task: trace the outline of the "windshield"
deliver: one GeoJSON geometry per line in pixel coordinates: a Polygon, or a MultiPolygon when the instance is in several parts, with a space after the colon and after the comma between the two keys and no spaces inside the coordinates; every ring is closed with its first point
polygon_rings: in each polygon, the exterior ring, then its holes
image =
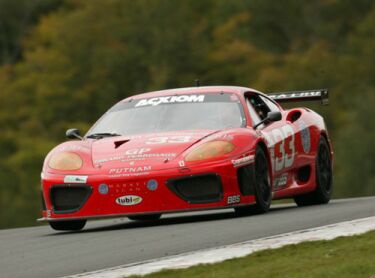
{"type": "Polygon", "coordinates": [[[133,100],[118,103],[105,114],[99,120],[88,133],[88,136],[95,134],[107,134],[128,135],[185,130],[212,130],[242,127],[246,124],[243,110],[240,102],[237,96],[232,94],[217,93],[219,94],[179,95],[133,100]]]}

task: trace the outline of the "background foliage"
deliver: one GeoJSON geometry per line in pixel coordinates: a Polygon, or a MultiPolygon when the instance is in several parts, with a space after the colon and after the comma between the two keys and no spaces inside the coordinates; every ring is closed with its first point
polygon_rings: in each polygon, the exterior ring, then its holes
{"type": "Polygon", "coordinates": [[[132,94],[158,89],[190,86],[198,76],[204,85],[240,85],[253,87],[265,92],[329,87],[331,91],[331,107],[311,106],[325,116],[333,139],[336,154],[335,169],[335,197],[375,195],[375,148],[371,145],[375,140],[375,2],[371,0],[329,0],[307,1],[288,0],[282,1],[261,0],[243,1],[219,0],[186,0],[177,2],[170,0],[94,0],[90,1],[78,0],[0,0],[0,125],[2,130],[0,140],[0,228],[33,225],[39,213],[40,172],[43,158],[52,147],[65,139],[64,132],[69,127],[77,127],[84,131],[114,103],[132,94]]]}

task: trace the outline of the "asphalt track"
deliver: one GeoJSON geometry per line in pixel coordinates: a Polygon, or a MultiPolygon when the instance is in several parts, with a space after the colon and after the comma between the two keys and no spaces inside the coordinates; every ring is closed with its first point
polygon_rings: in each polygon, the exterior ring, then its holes
{"type": "Polygon", "coordinates": [[[84,230],[80,232],[55,232],[47,226],[4,230],[0,230],[0,277],[58,277],[90,271],[166,256],[212,247],[236,243],[283,233],[367,217],[375,216],[375,197],[335,200],[331,204],[298,208],[294,204],[274,205],[268,214],[236,217],[231,209],[212,211],[164,215],[161,220],[154,222],[140,222],[118,219],[88,222],[84,230]]]}

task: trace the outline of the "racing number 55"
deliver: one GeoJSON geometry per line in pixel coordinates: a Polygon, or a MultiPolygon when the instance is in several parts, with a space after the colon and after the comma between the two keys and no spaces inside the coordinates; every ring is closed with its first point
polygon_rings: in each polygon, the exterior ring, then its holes
{"type": "Polygon", "coordinates": [[[190,142],[191,138],[191,136],[173,136],[169,137],[158,137],[148,138],[148,140],[144,143],[149,144],[158,144],[177,143],[185,143],[190,142]]]}
{"type": "Polygon", "coordinates": [[[273,163],[273,167],[275,171],[279,171],[285,168],[292,166],[294,161],[295,153],[295,134],[293,128],[289,125],[285,125],[280,128],[274,129],[268,134],[266,136],[267,141],[268,141],[270,146],[274,146],[274,152],[271,159],[273,163]]]}

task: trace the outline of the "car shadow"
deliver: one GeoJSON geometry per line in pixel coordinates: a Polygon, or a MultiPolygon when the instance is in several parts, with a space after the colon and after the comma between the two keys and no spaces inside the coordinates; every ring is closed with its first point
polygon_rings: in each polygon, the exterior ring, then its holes
{"type": "MultiPolygon", "coordinates": [[[[175,214],[172,216],[167,215],[167,216],[158,220],[148,220],[136,221],[128,220],[128,221],[114,224],[104,225],[107,223],[103,223],[103,226],[88,228],[86,228],[80,231],[65,231],[53,233],[47,236],[57,236],[73,234],[82,234],[102,232],[118,230],[133,229],[162,226],[184,224],[200,222],[204,222],[221,220],[237,218],[258,217],[267,217],[267,215],[272,215],[275,213],[297,208],[295,204],[289,203],[291,204],[285,204],[272,206],[267,214],[255,214],[237,215],[233,210],[227,210],[222,212],[212,213],[206,212],[208,213],[201,212],[201,214],[187,215],[181,213],[181,215],[175,214]]],[[[119,219],[125,219],[123,217],[119,219]]]]}

